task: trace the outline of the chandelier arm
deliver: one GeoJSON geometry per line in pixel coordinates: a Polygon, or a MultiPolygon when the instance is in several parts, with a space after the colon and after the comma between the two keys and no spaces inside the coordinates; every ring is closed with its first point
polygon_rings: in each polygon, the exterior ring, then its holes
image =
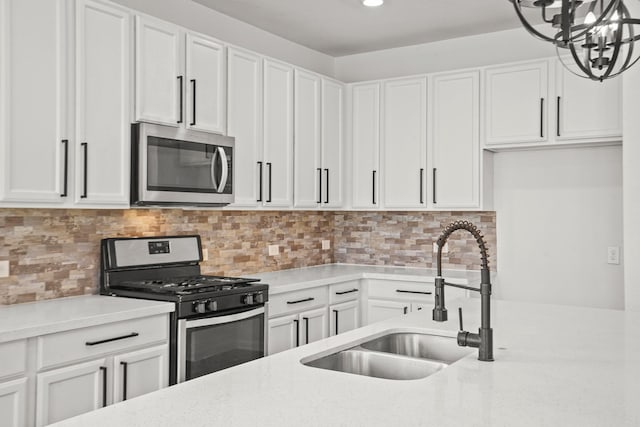
{"type": "MultiPolygon", "coordinates": [[[[575,32],[577,29],[582,31],[570,37],[570,40],[576,40],[581,38],[596,27],[600,25],[605,19],[611,11],[617,9],[618,5],[621,4],[621,0],[612,0],[602,12],[598,16],[594,22],[590,24],[579,24],[572,27],[572,32],[575,32]]],[[[589,7],[589,11],[593,12],[598,1],[593,1],[589,7]]]]}
{"type": "Polygon", "coordinates": [[[513,4],[517,15],[522,24],[528,32],[537,38],[541,40],[554,43],[554,39],[550,38],[536,30],[527,20],[524,16],[521,10],[520,5],[520,0],[510,0],[513,4]]]}
{"type": "Polygon", "coordinates": [[[560,55],[558,51],[557,52],[559,58],[560,58],[561,62],[565,67],[569,71],[573,74],[580,77],[585,78],[592,80],[596,80],[595,75],[591,72],[590,68],[585,66],[582,62],[578,56],[574,45],[570,44],[569,48],[575,63],[585,75],[581,75],[575,72],[565,64],[560,55]]]}

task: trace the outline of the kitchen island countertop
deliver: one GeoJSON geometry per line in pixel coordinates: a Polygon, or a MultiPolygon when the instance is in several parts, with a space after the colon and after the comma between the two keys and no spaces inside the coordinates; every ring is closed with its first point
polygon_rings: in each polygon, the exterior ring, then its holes
{"type": "Polygon", "coordinates": [[[420,331],[455,336],[457,327],[456,307],[463,306],[466,328],[472,331],[479,327],[479,299],[447,301],[451,320],[444,323],[433,323],[430,311],[419,311],[368,326],[199,378],[61,422],[57,427],[148,426],[306,426],[569,426],[640,426],[640,313],[563,306],[493,301],[492,321],[495,333],[495,362],[479,362],[476,351],[441,371],[424,379],[402,381],[373,378],[305,366],[300,361],[356,345],[372,335],[380,335],[389,331],[420,331]]]}

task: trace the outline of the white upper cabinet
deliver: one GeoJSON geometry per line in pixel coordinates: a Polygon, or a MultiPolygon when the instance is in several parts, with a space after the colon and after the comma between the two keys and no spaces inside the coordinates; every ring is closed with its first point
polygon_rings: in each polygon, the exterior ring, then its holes
{"type": "Polygon", "coordinates": [[[235,200],[234,207],[254,207],[264,202],[264,195],[262,184],[264,169],[262,142],[262,57],[252,53],[229,47],[227,60],[228,68],[228,135],[235,137],[234,160],[235,169],[244,172],[235,174],[235,200]]]}
{"type": "Polygon", "coordinates": [[[611,139],[620,139],[622,135],[622,78],[609,79],[602,82],[596,82],[576,76],[566,69],[559,61],[555,61],[556,69],[556,104],[554,108],[556,116],[555,140],[598,139],[602,138],[611,139]]]}
{"type": "Polygon", "coordinates": [[[320,114],[321,102],[321,82],[320,77],[312,73],[296,69],[295,73],[294,88],[295,99],[294,104],[294,136],[295,140],[294,175],[295,182],[294,187],[294,206],[307,208],[316,207],[322,203],[321,195],[322,191],[322,169],[320,163],[320,154],[321,135],[320,130],[321,118],[320,114]]]}
{"type": "Polygon", "coordinates": [[[129,197],[130,110],[131,42],[132,27],[129,11],[90,0],[78,0],[76,14],[76,100],[75,201],[79,203],[129,204],[129,197]]]}
{"type": "Polygon", "coordinates": [[[293,66],[271,60],[264,60],[263,98],[263,137],[264,147],[263,188],[264,202],[266,206],[275,207],[291,207],[293,190],[293,66]]]}
{"type": "Polygon", "coordinates": [[[63,203],[69,192],[70,182],[68,172],[73,153],[69,144],[70,134],[67,100],[70,70],[69,57],[69,9],[72,4],[64,0],[2,0],[0,4],[0,165],[0,195],[2,200],[53,203],[63,203]]]}
{"type": "Polygon", "coordinates": [[[185,122],[184,105],[184,93],[185,87],[181,44],[183,39],[183,34],[177,26],[159,20],[144,16],[136,16],[135,43],[135,64],[136,68],[135,79],[136,91],[135,104],[136,120],[177,126],[185,122]]]}
{"type": "Polygon", "coordinates": [[[379,206],[379,157],[380,135],[380,83],[373,83],[355,84],[351,86],[351,99],[352,109],[351,113],[352,129],[352,202],[354,208],[373,208],[379,206]]]}
{"type": "Polygon", "coordinates": [[[382,132],[383,136],[382,150],[383,178],[384,185],[383,190],[384,206],[390,208],[417,208],[426,206],[425,188],[426,156],[427,81],[425,77],[390,80],[384,83],[382,132]]]}
{"type": "Polygon", "coordinates": [[[549,108],[548,81],[548,60],[487,68],[485,72],[485,142],[487,146],[493,145],[542,142],[548,139],[547,113],[549,108]]]}
{"type": "Polygon", "coordinates": [[[343,165],[344,111],[344,85],[336,81],[322,78],[322,130],[321,161],[323,172],[322,190],[321,199],[324,207],[343,207],[343,186],[342,171],[343,165]]]}
{"type": "Polygon", "coordinates": [[[225,74],[226,70],[224,46],[216,41],[190,33],[186,34],[186,54],[187,104],[186,109],[187,113],[186,122],[188,128],[224,134],[226,130],[225,74]]]}
{"type": "Polygon", "coordinates": [[[431,78],[430,103],[429,150],[431,190],[430,202],[432,208],[479,208],[480,170],[479,113],[479,71],[435,75],[431,78]]]}

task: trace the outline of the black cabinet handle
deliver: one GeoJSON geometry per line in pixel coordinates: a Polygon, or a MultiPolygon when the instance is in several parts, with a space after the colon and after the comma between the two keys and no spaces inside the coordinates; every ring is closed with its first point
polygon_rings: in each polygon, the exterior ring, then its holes
{"type": "Polygon", "coordinates": [[[406,315],[408,312],[408,307],[405,306],[403,309],[404,314],[406,315]]]}
{"type": "Polygon", "coordinates": [[[321,168],[317,168],[318,176],[318,183],[319,187],[318,190],[319,190],[317,203],[319,204],[322,203],[322,170],[321,168]]]}
{"type": "Polygon", "coordinates": [[[182,123],[183,121],[183,76],[178,76],[177,78],[179,82],[179,118],[176,123],[182,123]]]}
{"type": "Polygon", "coordinates": [[[123,383],[122,400],[125,401],[127,400],[127,379],[128,363],[123,361],[122,360],[121,365],[123,369],[123,383]]]}
{"type": "Polygon", "coordinates": [[[326,168],[324,170],[326,173],[326,192],[325,197],[326,195],[325,202],[323,203],[328,204],[329,202],[329,170],[330,169],[326,168]]]}
{"type": "Polygon", "coordinates": [[[338,295],[342,295],[351,293],[360,291],[359,290],[355,288],[350,290],[344,291],[336,291],[335,294],[338,295]]]}
{"type": "Polygon", "coordinates": [[[80,198],[87,198],[87,193],[88,171],[88,142],[84,142],[80,144],[83,148],[84,169],[83,172],[83,192],[80,198]]]}
{"type": "Polygon", "coordinates": [[[374,169],[372,176],[373,175],[372,195],[372,201],[375,206],[376,202],[376,172],[374,169]]]}
{"type": "Polygon", "coordinates": [[[294,301],[287,301],[287,304],[291,305],[306,302],[312,301],[316,298],[311,297],[303,299],[294,301]]]}
{"type": "Polygon", "coordinates": [[[192,97],[192,122],[189,124],[192,126],[196,124],[196,81],[195,79],[191,79],[192,89],[193,92],[192,97]]]}
{"type": "Polygon", "coordinates": [[[305,322],[305,343],[308,344],[309,342],[309,318],[305,317],[303,319],[305,322]]]}
{"type": "Polygon", "coordinates": [[[544,98],[540,98],[540,136],[541,138],[544,137],[544,131],[543,127],[544,121],[544,98]]]}
{"type": "Polygon", "coordinates": [[[69,144],[67,139],[60,140],[64,146],[64,153],[63,176],[63,192],[61,193],[61,197],[67,197],[68,187],[68,160],[69,144]]]}
{"type": "Polygon", "coordinates": [[[131,338],[139,336],[139,333],[135,332],[129,334],[117,337],[102,340],[96,341],[89,341],[85,342],[86,346],[91,346],[98,345],[106,343],[124,339],[131,338]]]}
{"type": "Polygon", "coordinates": [[[419,196],[420,204],[423,204],[424,202],[423,189],[423,181],[424,169],[422,168],[420,168],[420,172],[419,176],[420,182],[419,188],[420,194],[419,196]]]}
{"type": "Polygon", "coordinates": [[[432,190],[433,188],[432,200],[433,204],[436,204],[437,203],[436,198],[436,174],[437,168],[433,168],[432,173],[432,190]]]}
{"type": "Polygon", "coordinates": [[[263,172],[263,163],[262,161],[258,161],[257,163],[259,167],[259,196],[257,200],[257,202],[262,202],[263,200],[263,176],[262,178],[263,172]]]}
{"type": "Polygon", "coordinates": [[[296,347],[300,346],[299,345],[299,322],[297,319],[293,321],[295,323],[296,335],[296,347]]]}
{"type": "Polygon", "coordinates": [[[106,407],[107,405],[107,367],[102,367],[101,365],[100,369],[102,373],[102,377],[103,382],[102,386],[103,398],[103,402],[102,407],[106,407]]]}
{"type": "Polygon", "coordinates": [[[337,310],[333,310],[333,311],[335,315],[335,335],[338,335],[339,331],[338,321],[339,319],[339,311],[337,310]]]}
{"type": "Polygon", "coordinates": [[[557,131],[557,136],[561,136],[560,125],[560,114],[561,102],[561,98],[559,95],[557,98],[557,115],[556,119],[557,131]]]}
{"type": "Polygon", "coordinates": [[[432,293],[433,292],[427,291],[417,291],[405,290],[397,289],[396,292],[401,293],[416,294],[431,295],[432,293]]]}
{"type": "Polygon", "coordinates": [[[268,203],[272,201],[272,163],[268,162],[266,164],[268,167],[268,199],[265,201],[268,202],[268,203]]]}

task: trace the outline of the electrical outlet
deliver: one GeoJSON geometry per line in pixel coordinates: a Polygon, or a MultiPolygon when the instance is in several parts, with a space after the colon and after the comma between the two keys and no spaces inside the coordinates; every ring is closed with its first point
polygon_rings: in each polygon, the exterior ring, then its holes
{"type": "Polygon", "coordinates": [[[323,250],[327,250],[330,249],[330,240],[322,240],[322,248],[323,250]]]}
{"type": "Polygon", "coordinates": [[[269,256],[275,256],[279,254],[279,246],[277,245],[269,245],[268,248],[268,252],[269,256]]]}
{"type": "Polygon", "coordinates": [[[0,278],[2,278],[9,277],[10,271],[9,265],[9,261],[7,260],[2,260],[4,261],[0,261],[0,278]]]}
{"type": "Polygon", "coordinates": [[[203,247],[202,252],[203,261],[208,261],[209,258],[208,249],[204,248],[203,247]]]}
{"type": "Polygon", "coordinates": [[[616,265],[620,264],[619,253],[620,248],[618,247],[608,247],[607,252],[607,263],[610,264],[616,264],[616,265]]]}
{"type": "MultiPolygon", "coordinates": [[[[442,251],[443,254],[447,254],[448,252],[448,242],[443,246],[442,251]]],[[[433,242],[433,253],[437,253],[438,251],[438,246],[436,242],[433,242]]]]}

